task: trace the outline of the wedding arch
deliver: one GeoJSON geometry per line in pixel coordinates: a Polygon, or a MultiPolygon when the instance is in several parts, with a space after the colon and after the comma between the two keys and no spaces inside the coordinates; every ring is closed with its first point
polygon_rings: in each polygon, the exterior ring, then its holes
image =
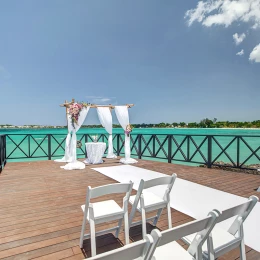
{"type": "Polygon", "coordinates": [[[112,117],[111,110],[115,108],[115,113],[119,122],[121,126],[125,132],[125,158],[121,158],[120,161],[121,163],[128,164],[136,163],[137,161],[131,157],[130,140],[130,135],[131,129],[129,129],[130,124],[129,121],[129,114],[128,109],[134,106],[133,104],[129,104],[117,106],[110,105],[99,105],[86,103],[82,102],[78,103],[73,98],[71,102],[64,101],[66,102],[59,106],[66,107],[66,114],[68,129],[68,133],[66,138],[65,149],[65,154],[63,158],[54,160],[57,162],[65,162],[68,164],[60,167],[67,170],[80,169],[84,169],[85,165],[83,162],[77,161],[77,156],[76,152],[77,146],[77,139],[76,134],[84,122],[86,118],[90,108],[96,108],[99,120],[101,124],[109,135],[108,140],[108,153],[106,158],[111,159],[117,157],[113,152],[112,122],[112,117]]]}

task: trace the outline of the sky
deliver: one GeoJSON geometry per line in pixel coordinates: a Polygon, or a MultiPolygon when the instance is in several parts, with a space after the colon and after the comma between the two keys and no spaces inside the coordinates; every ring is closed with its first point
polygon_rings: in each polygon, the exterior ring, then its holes
{"type": "MultiPolygon", "coordinates": [[[[205,117],[233,121],[260,120],[260,0],[217,0],[213,1],[181,0],[60,0],[0,0],[0,124],[24,125],[29,124],[52,125],[66,125],[65,109],[58,106],[66,100],[74,100],[100,104],[110,104],[121,105],[132,102],[136,105],[129,110],[131,123],[190,122],[198,122],[205,117]]],[[[84,124],[99,124],[95,109],[91,109],[84,124]]],[[[113,113],[114,123],[118,122],[113,113]]]]}

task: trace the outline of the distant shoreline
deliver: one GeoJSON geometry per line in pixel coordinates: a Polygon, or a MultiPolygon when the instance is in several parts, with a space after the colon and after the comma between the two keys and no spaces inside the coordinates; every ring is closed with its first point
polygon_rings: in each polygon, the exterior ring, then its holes
{"type": "MultiPolygon", "coordinates": [[[[241,122],[239,121],[229,122],[231,121],[219,121],[215,118],[212,120],[206,118],[198,122],[188,122],[190,123],[183,122],[179,122],[167,123],[163,122],[159,123],[131,123],[133,129],[170,129],[174,130],[179,129],[218,129],[233,130],[237,129],[242,130],[242,129],[247,130],[251,129],[256,130],[260,129],[260,120],[248,121],[241,122]]],[[[20,125],[4,124],[0,124],[0,129],[67,129],[67,125],[60,124],[62,125],[53,125],[31,124],[26,125],[24,124],[20,125]]],[[[93,129],[103,128],[99,122],[98,124],[94,124],[86,125],[84,124],[79,128],[84,129],[93,129]]],[[[116,128],[122,129],[121,125],[117,122],[112,124],[113,129],[118,129],[116,128]]]]}
{"type": "MultiPolygon", "coordinates": [[[[196,127],[198,128],[192,127],[194,128],[184,127],[135,127],[132,129],[170,129],[174,130],[183,129],[191,130],[189,129],[210,130],[222,130],[220,129],[227,130],[260,130],[260,128],[229,128],[225,127],[221,128],[202,128],[196,127]]],[[[27,130],[52,129],[67,129],[67,127],[23,127],[8,127],[6,128],[0,127],[0,130],[27,130]]],[[[102,127],[82,127],[79,129],[105,129],[102,127]]],[[[121,129],[121,127],[115,127],[112,129],[121,129]]]]}

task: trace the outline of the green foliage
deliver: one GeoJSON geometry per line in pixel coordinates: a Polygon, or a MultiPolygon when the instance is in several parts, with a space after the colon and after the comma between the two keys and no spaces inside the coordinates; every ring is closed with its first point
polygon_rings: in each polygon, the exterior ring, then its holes
{"type": "MultiPolygon", "coordinates": [[[[138,124],[132,124],[133,129],[134,128],[260,128],[260,120],[256,120],[251,122],[238,122],[222,121],[218,121],[218,123],[216,118],[211,119],[205,118],[206,119],[202,119],[199,123],[195,122],[186,123],[184,122],[177,123],[177,122],[171,123],[173,124],[163,122],[156,124],[148,124],[144,123],[138,124]]],[[[6,124],[4,125],[0,125],[0,128],[67,128],[67,126],[48,126],[32,125],[17,127],[19,126],[10,125],[6,124]]],[[[82,125],[82,128],[103,128],[102,125],[82,125]]],[[[113,128],[120,128],[122,127],[118,124],[113,124],[113,128]]]]}
{"type": "Polygon", "coordinates": [[[188,123],[188,128],[198,128],[199,126],[199,124],[195,122],[190,122],[192,123],[188,123]]]}

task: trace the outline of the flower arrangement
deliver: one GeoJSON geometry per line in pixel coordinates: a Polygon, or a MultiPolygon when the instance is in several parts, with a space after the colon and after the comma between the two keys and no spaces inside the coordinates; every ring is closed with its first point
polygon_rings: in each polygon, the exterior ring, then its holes
{"type": "Polygon", "coordinates": [[[80,140],[78,140],[77,143],[76,147],[79,148],[81,148],[82,144],[80,140]]]}
{"type": "Polygon", "coordinates": [[[69,105],[69,107],[68,112],[71,117],[71,122],[73,127],[75,128],[75,124],[78,124],[78,120],[80,113],[83,108],[88,106],[88,103],[80,102],[75,102],[77,103],[73,103],[69,105]]]}
{"type": "Polygon", "coordinates": [[[132,126],[130,124],[126,126],[125,134],[129,137],[129,136],[132,131],[132,126]]]}

